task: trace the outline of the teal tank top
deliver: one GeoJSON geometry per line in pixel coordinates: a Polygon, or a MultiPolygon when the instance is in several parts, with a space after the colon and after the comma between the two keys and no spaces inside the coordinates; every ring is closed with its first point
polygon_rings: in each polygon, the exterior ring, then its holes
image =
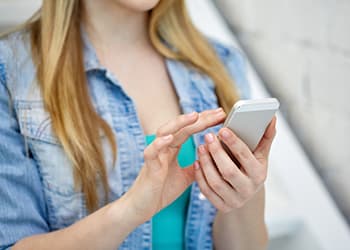
{"type": "MultiPolygon", "coordinates": [[[[190,196],[191,186],[189,186],[177,199],[152,217],[152,250],[181,250],[185,249],[184,243],[185,227],[188,205],[190,196]]],[[[191,136],[182,146],[178,155],[178,162],[181,167],[185,167],[194,163],[195,159],[195,145],[191,136]]],[[[146,142],[148,146],[155,138],[155,135],[146,135],[146,142]]]]}

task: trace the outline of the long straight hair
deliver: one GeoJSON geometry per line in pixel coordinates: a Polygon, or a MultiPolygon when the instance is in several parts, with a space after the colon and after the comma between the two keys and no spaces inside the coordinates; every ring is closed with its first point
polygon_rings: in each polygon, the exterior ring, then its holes
{"type": "MultiPolygon", "coordinates": [[[[99,115],[94,108],[89,91],[83,63],[83,53],[80,28],[81,16],[81,0],[44,0],[41,9],[30,19],[26,25],[30,32],[33,58],[37,68],[37,77],[41,91],[45,108],[50,115],[53,128],[67,155],[72,162],[74,177],[75,187],[84,193],[87,208],[91,212],[98,208],[99,200],[97,189],[98,183],[102,183],[105,194],[105,201],[108,201],[108,179],[101,137],[101,133],[106,137],[112,149],[114,162],[116,158],[116,139],[111,128],[99,115]]],[[[165,57],[182,61],[196,68],[210,77],[215,84],[219,103],[228,112],[233,103],[239,98],[232,79],[210,45],[200,32],[193,25],[187,12],[184,0],[161,0],[155,8],[150,11],[149,36],[154,47],[165,57]],[[164,45],[164,41],[172,46],[175,50],[164,45]]]]}

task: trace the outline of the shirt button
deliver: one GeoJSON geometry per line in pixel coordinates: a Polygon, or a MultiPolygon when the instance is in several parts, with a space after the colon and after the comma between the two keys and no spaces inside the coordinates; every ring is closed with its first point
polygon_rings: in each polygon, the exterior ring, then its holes
{"type": "Polygon", "coordinates": [[[200,200],[206,200],[207,198],[200,192],[198,197],[199,197],[200,200]]]}

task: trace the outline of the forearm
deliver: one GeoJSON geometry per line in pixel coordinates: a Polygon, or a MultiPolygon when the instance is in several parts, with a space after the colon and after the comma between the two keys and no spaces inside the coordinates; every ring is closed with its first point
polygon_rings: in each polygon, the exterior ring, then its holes
{"type": "Polygon", "coordinates": [[[26,238],[20,241],[12,248],[13,250],[26,249],[38,249],[36,250],[45,249],[101,249],[105,250],[110,249],[116,249],[133,229],[139,225],[141,221],[136,219],[128,207],[128,203],[121,197],[120,199],[102,208],[71,226],[61,230],[45,234],[37,235],[26,238]]]}
{"type": "Polygon", "coordinates": [[[268,241],[268,236],[264,218],[265,196],[265,191],[263,187],[255,196],[242,207],[234,210],[226,214],[224,214],[219,211],[216,216],[213,226],[213,234],[214,246],[216,250],[255,250],[266,249],[268,241]]]}

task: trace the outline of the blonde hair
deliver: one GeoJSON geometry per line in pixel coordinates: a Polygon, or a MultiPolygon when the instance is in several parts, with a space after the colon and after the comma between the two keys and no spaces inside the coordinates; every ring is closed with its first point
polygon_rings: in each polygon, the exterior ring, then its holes
{"type": "MultiPolygon", "coordinates": [[[[31,19],[26,26],[31,31],[31,42],[33,58],[37,68],[37,76],[46,110],[49,112],[53,128],[57,136],[73,165],[75,186],[85,194],[86,205],[90,213],[98,208],[99,200],[97,193],[97,182],[102,182],[105,194],[105,201],[108,201],[108,181],[101,139],[101,132],[107,138],[112,150],[114,163],[116,159],[116,139],[112,130],[109,126],[99,115],[94,108],[89,93],[83,62],[82,45],[80,28],[81,14],[80,0],[43,0],[42,8],[31,19]]],[[[161,0],[155,8],[150,12],[149,34],[152,43],[159,53],[166,57],[182,61],[196,68],[210,77],[215,84],[217,97],[221,105],[227,112],[238,98],[237,92],[227,71],[206,39],[194,27],[187,13],[184,0],[161,0]],[[171,45],[174,50],[165,45],[164,41],[171,45]]]]}

